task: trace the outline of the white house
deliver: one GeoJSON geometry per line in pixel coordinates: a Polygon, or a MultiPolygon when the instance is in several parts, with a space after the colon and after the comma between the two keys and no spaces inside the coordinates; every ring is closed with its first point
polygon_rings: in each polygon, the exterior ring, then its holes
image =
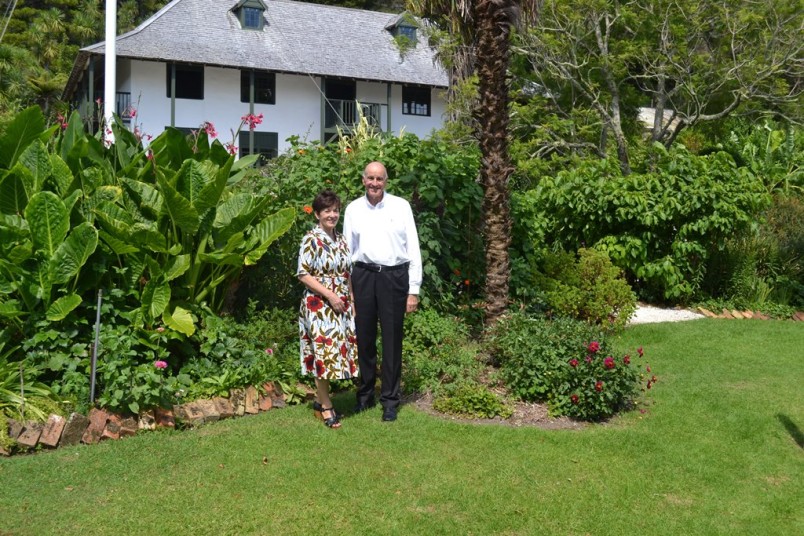
{"type": "MultiPolygon", "coordinates": [[[[257,153],[273,156],[289,147],[286,139],[294,135],[311,141],[331,139],[338,125],[347,129],[358,121],[358,105],[368,120],[385,132],[410,132],[423,137],[442,125],[448,78],[412,17],[405,13],[399,15],[282,0],[174,0],[141,25],[116,39],[117,67],[117,114],[144,134],[157,135],[169,126],[195,131],[204,122],[213,123],[222,142],[233,141],[242,154],[257,153]],[[264,114],[264,119],[251,136],[246,126],[236,140],[232,139],[244,114],[264,114]]],[[[95,100],[103,96],[105,46],[103,42],[80,49],[63,96],[89,117],[96,115],[95,100]]]]}

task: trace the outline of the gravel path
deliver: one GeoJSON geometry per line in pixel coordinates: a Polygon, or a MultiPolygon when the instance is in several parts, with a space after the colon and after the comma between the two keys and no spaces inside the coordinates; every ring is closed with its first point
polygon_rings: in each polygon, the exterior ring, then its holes
{"type": "Polygon", "coordinates": [[[633,317],[630,319],[629,324],[638,324],[664,322],[673,322],[703,318],[704,315],[685,309],[664,309],[647,305],[639,304],[633,317]]]}

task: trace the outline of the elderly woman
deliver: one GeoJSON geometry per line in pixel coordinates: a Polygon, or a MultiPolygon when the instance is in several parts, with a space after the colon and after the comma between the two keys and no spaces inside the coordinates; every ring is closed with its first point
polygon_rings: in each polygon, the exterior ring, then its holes
{"type": "Polygon", "coordinates": [[[353,378],[357,376],[356,343],[350,279],[351,259],[344,237],[335,229],[340,217],[341,200],[332,190],[325,190],[317,195],[312,205],[313,213],[319,224],[303,237],[299,253],[297,276],[306,288],[301,302],[299,320],[301,342],[300,349],[302,373],[315,376],[317,394],[313,406],[317,416],[330,428],[340,428],[340,418],[333,408],[330,396],[330,380],[353,378]]]}

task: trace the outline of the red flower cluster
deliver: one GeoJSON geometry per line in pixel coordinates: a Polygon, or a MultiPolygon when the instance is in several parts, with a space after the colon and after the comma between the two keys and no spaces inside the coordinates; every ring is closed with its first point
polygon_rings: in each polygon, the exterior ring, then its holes
{"type": "Polygon", "coordinates": [[[570,398],[570,399],[572,403],[577,405],[579,401],[579,398],[577,394],[572,394],[570,398]]]}
{"type": "Polygon", "coordinates": [[[256,116],[252,114],[248,114],[241,117],[241,121],[249,126],[249,130],[254,130],[257,125],[261,124],[264,116],[262,113],[261,113],[256,116]]]}
{"type": "Polygon", "coordinates": [[[571,365],[574,369],[579,364],[578,360],[573,358],[569,361],[570,367],[571,365]]]}
{"type": "Polygon", "coordinates": [[[593,341],[589,344],[588,348],[588,352],[595,353],[599,351],[600,347],[599,343],[597,341],[593,341]]]}
{"type": "Polygon", "coordinates": [[[606,369],[611,369],[615,368],[615,360],[610,356],[609,356],[604,359],[604,365],[606,369]]]}
{"type": "Polygon", "coordinates": [[[308,309],[312,312],[316,312],[322,308],[324,304],[322,300],[317,296],[308,296],[306,301],[306,305],[308,309]]]}
{"type": "Polygon", "coordinates": [[[598,392],[602,392],[603,390],[603,382],[601,381],[597,381],[595,385],[595,390],[598,392]]]}
{"type": "Polygon", "coordinates": [[[213,123],[207,121],[203,123],[201,128],[206,132],[209,137],[213,138],[217,137],[217,133],[213,124],[213,123]]]}
{"type": "Polygon", "coordinates": [[[643,348],[640,346],[637,350],[638,355],[641,357],[644,355],[643,348]]]}
{"type": "Polygon", "coordinates": [[[625,365],[629,365],[631,361],[630,359],[630,355],[627,354],[623,357],[623,361],[625,365]]]}

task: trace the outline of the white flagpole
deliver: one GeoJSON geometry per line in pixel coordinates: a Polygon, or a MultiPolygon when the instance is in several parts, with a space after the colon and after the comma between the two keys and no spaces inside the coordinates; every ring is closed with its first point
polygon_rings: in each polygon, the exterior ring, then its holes
{"type": "Polygon", "coordinates": [[[113,143],[114,139],[111,133],[111,127],[116,104],[116,32],[117,4],[116,0],[106,0],[105,7],[105,61],[104,94],[104,139],[109,143],[113,143]]]}

